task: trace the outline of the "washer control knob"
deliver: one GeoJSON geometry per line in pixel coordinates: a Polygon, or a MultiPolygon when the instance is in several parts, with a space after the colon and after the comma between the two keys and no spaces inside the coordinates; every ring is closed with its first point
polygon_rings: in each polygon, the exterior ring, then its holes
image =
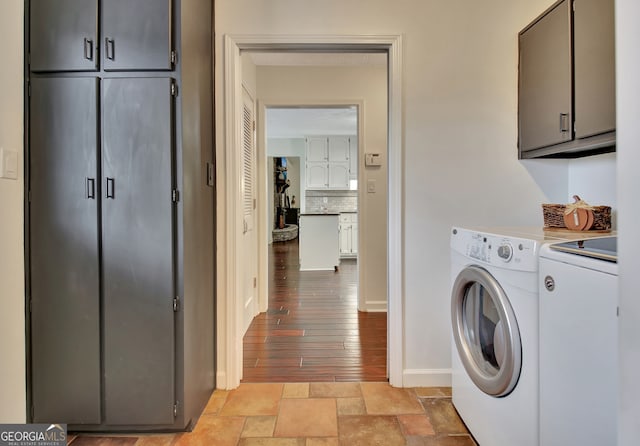
{"type": "Polygon", "coordinates": [[[497,250],[498,257],[502,258],[505,262],[509,262],[511,259],[513,255],[513,251],[512,246],[508,243],[502,243],[498,248],[498,252],[497,250]]]}

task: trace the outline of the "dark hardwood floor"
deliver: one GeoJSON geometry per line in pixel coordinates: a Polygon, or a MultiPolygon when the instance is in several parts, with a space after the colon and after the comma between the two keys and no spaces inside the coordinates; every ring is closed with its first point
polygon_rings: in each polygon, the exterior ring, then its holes
{"type": "Polygon", "coordinates": [[[338,271],[302,272],[298,271],[298,239],[292,241],[273,243],[270,248],[269,276],[269,302],[268,311],[257,316],[251,324],[244,338],[244,370],[242,382],[386,381],[386,313],[370,313],[357,311],[357,260],[342,260],[338,271]]]}

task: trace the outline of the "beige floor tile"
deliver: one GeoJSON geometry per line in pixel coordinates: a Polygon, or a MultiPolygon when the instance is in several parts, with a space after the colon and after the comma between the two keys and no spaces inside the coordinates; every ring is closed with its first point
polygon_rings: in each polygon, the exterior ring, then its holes
{"type": "Polygon", "coordinates": [[[413,389],[418,397],[451,397],[452,393],[451,387],[419,387],[413,389]]]}
{"type": "Polygon", "coordinates": [[[337,412],[339,416],[344,415],[366,415],[366,410],[363,398],[358,397],[358,398],[336,398],[337,408],[337,412]]]}
{"type": "Polygon", "coordinates": [[[283,384],[242,384],[236,389],[230,391],[225,403],[219,413],[222,416],[246,416],[277,415],[280,401],[283,389],[283,384]]]}
{"type": "Polygon", "coordinates": [[[442,435],[444,436],[430,437],[423,437],[423,442],[424,446],[476,446],[476,444],[470,436],[466,435],[454,435],[450,436],[442,435]]]}
{"type": "Polygon", "coordinates": [[[392,387],[386,383],[360,383],[361,388],[365,403],[367,414],[372,415],[422,414],[424,414],[424,410],[414,393],[405,389],[392,387]]]}
{"type": "Polygon", "coordinates": [[[178,436],[175,434],[164,434],[160,435],[141,435],[135,444],[135,446],[171,446],[177,440],[178,436]]]}
{"type": "Polygon", "coordinates": [[[338,419],[339,427],[339,442],[340,446],[405,446],[405,440],[402,434],[397,420],[395,416],[343,416],[338,419]]]}
{"type": "Polygon", "coordinates": [[[104,436],[100,437],[96,436],[89,436],[79,435],[71,443],[72,446],[134,446],[138,438],[134,436],[104,436]]]}
{"type": "MultiPolygon", "coordinates": [[[[305,446],[305,438],[243,438],[238,444],[238,446],[305,446]]],[[[218,446],[216,445],[210,445],[213,446],[218,446]]]]}
{"type": "Polygon", "coordinates": [[[352,383],[311,383],[310,386],[309,397],[315,397],[361,397],[362,395],[360,388],[359,383],[356,382],[352,383]]]}
{"type": "Polygon", "coordinates": [[[206,414],[213,415],[218,414],[220,410],[226,402],[226,397],[214,397],[212,396],[209,400],[202,414],[206,414]]]}
{"type": "Polygon", "coordinates": [[[335,438],[308,438],[307,437],[305,446],[339,446],[339,440],[336,436],[335,438]]]}
{"type": "Polygon", "coordinates": [[[242,438],[255,437],[273,437],[276,420],[276,416],[257,416],[255,417],[247,417],[245,423],[241,436],[242,438]]]}
{"type": "Polygon", "coordinates": [[[434,398],[432,399],[425,399],[421,401],[436,433],[441,434],[467,434],[468,432],[458,415],[449,398],[434,398]]]}
{"type": "Polygon", "coordinates": [[[282,400],[279,414],[274,434],[275,437],[338,437],[337,425],[336,404],[335,399],[327,398],[321,399],[286,399],[282,400]]]}
{"type": "Polygon", "coordinates": [[[428,417],[424,414],[420,415],[398,415],[397,417],[405,436],[422,436],[435,435],[434,429],[430,422],[428,417]]]}
{"type": "Polygon", "coordinates": [[[309,383],[285,383],[284,386],[282,398],[309,398],[309,383]]]}
{"type": "Polygon", "coordinates": [[[240,438],[240,435],[244,425],[245,417],[222,417],[207,415],[200,418],[193,432],[182,434],[176,442],[176,446],[236,446],[240,438]]]}

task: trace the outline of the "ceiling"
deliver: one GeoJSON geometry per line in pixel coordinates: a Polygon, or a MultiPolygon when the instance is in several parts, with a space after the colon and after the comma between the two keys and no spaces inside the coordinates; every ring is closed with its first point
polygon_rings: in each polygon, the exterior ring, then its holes
{"type": "Polygon", "coordinates": [[[353,107],[311,108],[267,108],[266,117],[266,126],[267,138],[301,138],[310,135],[357,135],[357,107],[353,107]]]}
{"type": "MultiPolygon", "coordinates": [[[[357,135],[357,107],[352,107],[320,107],[306,108],[302,107],[286,108],[268,108],[266,120],[267,138],[300,138],[310,135],[357,135]]],[[[339,67],[352,66],[384,66],[387,62],[387,54],[382,52],[376,53],[372,52],[364,53],[336,52],[331,53],[321,52],[264,52],[248,52],[254,64],[258,66],[335,66],[339,67]]]]}

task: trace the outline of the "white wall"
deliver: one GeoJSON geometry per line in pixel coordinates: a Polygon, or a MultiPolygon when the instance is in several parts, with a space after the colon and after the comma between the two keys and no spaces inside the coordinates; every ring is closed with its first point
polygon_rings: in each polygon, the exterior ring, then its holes
{"type": "Polygon", "coordinates": [[[640,220],[640,209],[638,195],[640,188],[640,175],[638,171],[640,164],[640,127],[638,123],[640,116],[640,54],[637,49],[640,38],[640,3],[636,0],[616,0],[617,86],[617,157],[618,223],[619,237],[618,252],[619,256],[620,322],[619,336],[620,374],[619,405],[620,409],[618,446],[634,446],[640,444],[640,425],[637,418],[640,413],[640,381],[637,374],[640,369],[640,345],[637,328],[640,324],[640,300],[638,296],[638,282],[637,277],[640,270],[640,232],[637,225],[640,220]]]}
{"type": "Polygon", "coordinates": [[[615,229],[617,225],[617,212],[616,173],[616,153],[607,154],[576,159],[569,162],[568,173],[568,196],[564,202],[573,202],[573,195],[577,195],[591,205],[604,205],[612,207],[612,225],[615,229]]]}
{"type": "MultiPolygon", "coordinates": [[[[542,225],[540,203],[550,201],[549,188],[543,189],[517,157],[517,32],[549,6],[549,0],[488,0],[481,2],[437,2],[369,0],[323,0],[278,0],[270,2],[257,2],[250,0],[216,0],[217,89],[222,89],[222,39],[225,34],[244,35],[403,35],[403,55],[404,227],[388,229],[404,232],[404,296],[391,296],[404,302],[404,385],[425,385],[441,383],[450,370],[449,263],[449,233],[451,225],[542,225]]],[[[218,100],[216,115],[220,126],[223,122],[223,104],[218,100]]],[[[564,189],[552,192],[558,198],[567,194],[565,179],[564,189]]]]}
{"type": "MultiPolygon", "coordinates": [[[[260,102],[269,105],[305,105],[344,104],[350,100],[354,104],[363,103],[359,118],[362,122],[363,134],[359,135],[360,150],[364,152],[378,152],[382,154],[383,164],[380,168],[364,168],[361,162],[359,168],[359,184],[366,184],[369,179],[375,180],[378,186],[376,193],[366,193],[361,187],[358,203],[359,225],[359,257],[360,261],[359,284],[359,309],[365,311],[386,311],[387,295],[386,267],[387,249],[386,241],[387,179],[386,156],[387,134],[387,75],[386,66],[317,67],[284,67],[258,66],[257,71],[258,94],[260,102]]],[[[361,153],[359,159],[365,158],[361,153]]]]}
{"type": "Polygon", "coordinates": [[[3,0],[0,6],[0,29],[2,33],[0,40],[0,58],[3,62],[0,68],[0,84],[4,87],[0,103],[0,147],[19,151],[19,180],[0,179],[0,264],[0,345],[0,423],[22,423],[26,422],[25,339],[24,249],[23,190],[24,186],[23,165],[23,38],[24,2],[20,0],[3,0]]]}

